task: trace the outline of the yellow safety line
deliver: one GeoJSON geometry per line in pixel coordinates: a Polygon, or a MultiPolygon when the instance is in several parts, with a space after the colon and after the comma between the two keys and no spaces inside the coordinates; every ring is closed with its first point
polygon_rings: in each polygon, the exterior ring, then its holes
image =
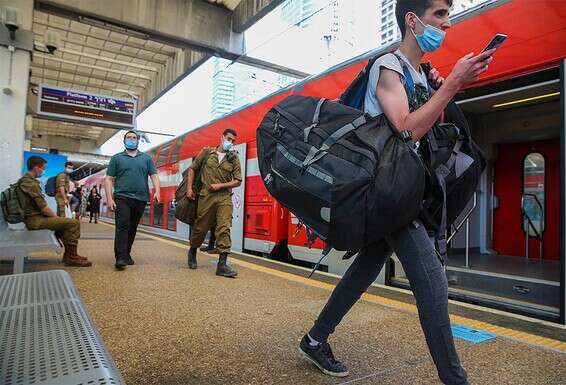
{"type": "MultiPolygon", "coordinates": [[[[450,315],[451,322],[472,328],[490,332],[510,339],[529,344],[554,350],[562,353],[566,353],[566,342],[561,341],[535,335],[528,333],[483,322],[456,315],[450,315]]],[[[237,259],[232,259],[232,263],[242,267],[279,277],[287,280],[330,291],[334,289],[335,285],[324,282],[285,272],[248,262],[237,259]]],[[[410,312],[416,314],[418,309],[414,305],[368,293],[364,293],[362,297],[365,301],[395,309],[410,312]]],[[[170,245],[184,249],[190,248],[183,243],[159,237],[148,233],[144,231],[145,236],[170,245]]],[[[108,226],[113,227],[111,224],[100,222],[108,226]]]]}

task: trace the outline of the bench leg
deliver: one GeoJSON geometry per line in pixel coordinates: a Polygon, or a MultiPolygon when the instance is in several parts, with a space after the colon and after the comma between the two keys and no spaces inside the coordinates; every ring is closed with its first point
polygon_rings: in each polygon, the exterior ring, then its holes
{"type": "Polygon", "coordinates": [[[25,257],[24,255],[14,256],[13,269],[13,274],[19,274],[24,272],[24,261],[25,257]]]}

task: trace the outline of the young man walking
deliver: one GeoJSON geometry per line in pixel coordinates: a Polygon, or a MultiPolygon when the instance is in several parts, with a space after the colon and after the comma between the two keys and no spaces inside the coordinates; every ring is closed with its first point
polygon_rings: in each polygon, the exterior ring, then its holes
{"type": "Polygon", "coordinates": [[[216,275],[227,277],[236,277],[238,273],[227,264],[227,258],[231,248],[230,228],[232,223],[232,196],[231,189],[240,186],[242,178],[240,162],[237,153],[231,150],[237,135],[233,129],[226,129],[220,139],[220,144],[215,148],[207,148],[203,149],[189,168],[187,197],[194,200],[198,193],[197,217],[190,236],[190,248],[188,254],[188,264],[191,269],[197,269],[197,249],[202,243],[208,231],[216,224],[214,228],[216,241],[216,247],[220,255],[216,271],[216,275]],[[193,191],[193,183],[200,170],[202,188],[198,191],[193,191]]]}
{"type": "Polygon", "coordinates": [[[69,175],[73,172],[74,168],[74,164],[71,162],[66,162],[64,171],[60,172],[56,177],[56,193],[55,198],[57,205],[57,215],[62,218],[65,218],[65,206],[70,206],[70,203],[68,195],[70,191],[70,180],[69,175]]]}
{"type": "MultiPolygon", "coordinates": [[[[339,323],[370,285],[374,282],[388,257],[395,251],[406,273],[416,300],[420,321],[430,353],[436,366],[440,378],[445,384],[458,385],[468,385],[467,374],[461,365],[454,344],[448,313],[447,281],[443,266],[437,257],[427,230],[419,220],[415,219],[413,223],[362,249],[335,289],[310,331],[301,340],[299,349],[302,355],[326,374],[341,377],[348,375],[348,367],[335,358],[327,340],[339,323]]],[[[383,113],[399,131],[410,130],[414,143],[424,136],[441,116],[445,108],[460,89],[478,79],[479,75],[487,70],[494,49],[475,56],[472,52],[460,59],[446,79],[441,78],[436,70],[432,69],[428,78],[419,67],[423,54],[437,50],[441,46],[446,32],[450,26],[449,14],[452,0],[398,0],[396,6],[397,21],[402,32],[403,40],[397,52],[379,57],[371,69],[364,106],[366,112],[375,117],[383,113]],[[408,68],[415,86],[428,93],[427,80],[439,89],[431,95],[426,94],[428,101],[412,112],[409,107],[408,97],[404,87],[404,74],[403,67],[408,68]]]]}
{"type": "Polygon", "coordinates": [[[115,234],[114,249],[116,262],[115,266],[118,270],[122,270],[128,265],[134,265],[134,261],[131,255],[131,250],[136,234],[138,225],[147,203],[150,199],[148,177],[151,179],[155,193],[154,198],[157,203],[161,202],[160,195],[160,182],[154,162],[150,156],[138,150],[139,136],[135,131],[128,131],[124,137],[125,150],[113,156],[110,160],[105,181],[105,188],[108,207],[115,212],[115,234]]]}
{"type": "Polygon", "coordinates": [[[49,229],[54,231],[56,236],[60,239],[64,246],[64,250],[63,261],[66,266],[81,267],[90,267],[92,264],[88,259],[79,255],[77,251],[78,243],[80,236],[80,222],[76,219],[58,217],[48,206],[42,193],[38,179],[44,174],[47,162],[43,158],[36,156],[31,156],[27,162],[27,168],[28,172],[18,181],[18,185],[23,193],[23,200],[21,203],[24,214],[24,223],[29,230],[49,229]]]}

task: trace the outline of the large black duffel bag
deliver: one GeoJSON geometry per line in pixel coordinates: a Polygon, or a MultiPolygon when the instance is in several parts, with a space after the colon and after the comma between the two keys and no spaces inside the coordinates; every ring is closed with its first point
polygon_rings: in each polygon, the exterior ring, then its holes
{"type": "Polygon", "coordinates": [[[297,95],[292,95],[275,106],[267,113],[257,130],[257,141],[259,168],[266,187],[270,193],[304,223],[312,236],[318,236],[330,246],[338,250],[357,250],[369,241],[377,239],[408,224],[416,218],[421,208],[425,184],[426,171],[418,155],[383,115],[373,118],[359,110],[329,100],[297,95]]]}

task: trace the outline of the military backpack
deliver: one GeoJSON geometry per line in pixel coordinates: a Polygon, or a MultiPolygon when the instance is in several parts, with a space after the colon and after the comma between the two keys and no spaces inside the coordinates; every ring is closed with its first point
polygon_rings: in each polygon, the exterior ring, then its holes
{"type": "Polygon", "coordinates": [[[10,185],[7,189],[0,193],[0,204],[5,221],[10,224],[14,224],[19,223],[24,221],[23,198],[23,192],[20,187],[18,182],[14,184],[10,185]]]}

